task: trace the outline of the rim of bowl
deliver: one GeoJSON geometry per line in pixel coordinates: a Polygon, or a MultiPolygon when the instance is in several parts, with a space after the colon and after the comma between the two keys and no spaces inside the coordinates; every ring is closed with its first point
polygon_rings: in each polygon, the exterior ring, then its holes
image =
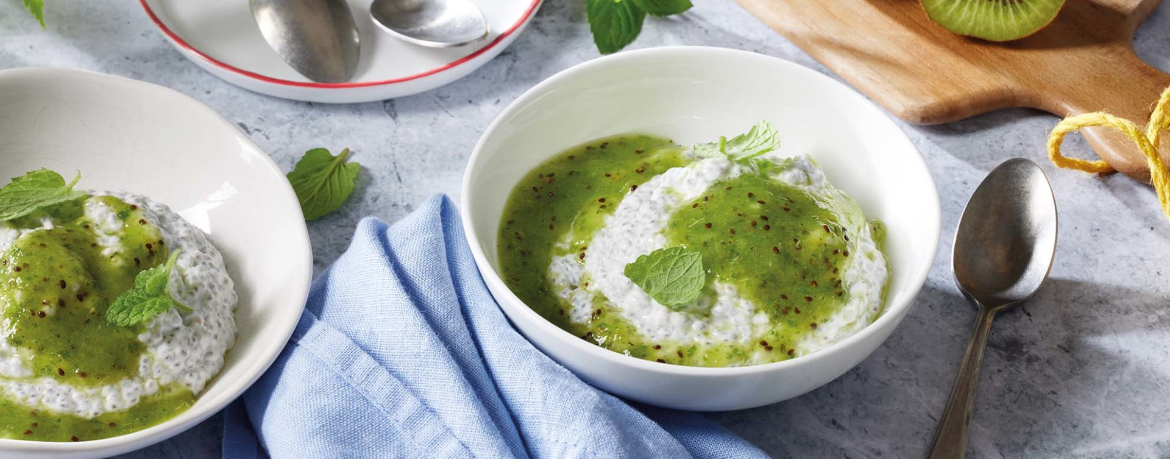
{"type": "MultiPolygon", "coordinates": [[[[194,406],[165,421],[141,430],[107,438],[77,442],[57,442],[0,438],[0,450],[23,453],[82,453],[89,451],[105,450],[110,451],[133,444],[135,448],[142,448],[166,440],[186,431],[217,413],[239,397],[259,379],[271,366],[282,352],[296,327],[301,313],[294,314],[297,320],[289,320],[278,335],[284,338],[273,349],[271,344],[264,351],[266,362],[255,372],[247,377],[223,382],[228,385],[216,398],[208,399],[208,408],[182,424],[176,421],[182,414],[193,411],[194,406]]],[[[128,85],[135,90],[144,90],[156,93],[152,98],[172,97],[172,103],[186,104],[187,108],[211,119],[228,132],[251,153],[259,153],[250,156],[259,158],[272,173],[283,176],[281,169],[269,155],[222,116],[201,102],[172,89],[151,83],[118,76],[77,69],[46,67],[32,67],[0,71],[0,78],[28,74],[31,78],[40,79],[42,75],[64,74],[71,78],[103,80],[108,84],[128,85]]],[[[295,296],[302,299],[297,307],[302,310],[307,299],[312,278],[312,251],[306,224],[302,218],[300,226],[292,229],[304,234],[302,248],[308,256],[305,262],[307,279],[298,287],[293,285],[295,296]]],[[[290,184],[286,183],[283,189],[284,197],[296,201],[295,194],[290,184]]],[[[224,368],[219,371],[210,381],[217,381],[224,368]]],[[[196,397],[196,403],[204,399],[202,394],[196,397]]]]}
{"type": "Polygon", "coordinates": [[[158,29],[177,46],[210,64],[241,76],[261,82],[285,86],[321,89],[339,89],[384,86],[403,83],[423,78],[456,68],[473,60],[499,45],[530,20],[543,0],[533,0],[517,22],[501,33],[486,46],[456,60],[414,75],[378,81],[333,83],[307,82],[288,80],[268,76],[240,68],[214,58],[190,44],[167,26],[155,13],[146,0],[138,0],[141,6],[158,29]]]}
{"type": "MultiPolygon", "coordinates": [[[[594,68],[617,65],[651,56],[701,54],[725,54],[740,59],[763,61],[784,67],[786,71],[806,74],[809,78],[826,80],[852,97],[863,109],[874,112],[889,123],[888,127],[897,132],[896,140],[918,154],[908,164],[924,173],[931,192],[929,196],[933,205],[927,209],[935,215],[928,223],[932,234],[940,235],[941,219],[937,187],[919,151],[892,119],[871,101],[853,89],[826,75],[804,66],[780,58],[742,50],[701,46],[669,46],[621,52],[577,64],[559,72],[532,87],[511,103],[496,117],[480,137],[468,161],[461,189],[461,216],[470,247],[482,275],[504,286],[508,300],[524,306],[518,313],[537,327],[557,337],[576,349],[592,356],[618,364],[658,373],[703,376],[732,376],[758,374],[798,366],[813,364],[854,345],[889,322],[899,320],[902,312],[910,307],[924,283],[937,254],[939,236],[932,238],[929,262],[914,270],[901,274],[908,276],[914,287],[905,300],[897,304],[885,304],[882,315],[854,335],[813,353],[784,361],[736,367],[705,367],[678,365],[665,365],[611,351],[586,342],[548,321],[533,310],[511,290],[488,261],[480,242],[474,231],[473,219],[468,211],[472,171],[482,156],[485,141],[498,130],[503,120],[565,81],[575,78],[577,73],[594,68]]],[[[501,307],[507,316],[507,307],[497,300],[501,307]]]]}

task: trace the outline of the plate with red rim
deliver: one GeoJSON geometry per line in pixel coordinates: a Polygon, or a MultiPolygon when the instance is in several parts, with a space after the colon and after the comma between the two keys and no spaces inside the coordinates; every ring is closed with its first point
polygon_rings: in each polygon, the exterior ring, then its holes
{"type": "Polygon", "coordinates": [[[184,56],[212,74],[230,83],[249,90],[281,98],[324,103],[356,103],[403,97],[439,87],[467,75],[497,55],[515,40],[535,14],[542,0],[472,0],[483,12],[490,28],[487,39],[466,46],[442,49],[428,48],[408,43],[383,32],[373,22],[368,13],[371,0],[348,0],[361,38],[361,56],[356,75],[351,81],[343,83],[319,83],[310,81],[289,67],[265,41],[253,19],[248,2],[237,0],[138,0],[145,12],[168,41],[184,56]]]}

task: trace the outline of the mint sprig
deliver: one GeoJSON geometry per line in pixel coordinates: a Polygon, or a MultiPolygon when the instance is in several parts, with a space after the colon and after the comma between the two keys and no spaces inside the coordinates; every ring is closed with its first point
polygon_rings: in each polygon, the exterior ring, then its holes
{"type": "Polygon", "coordinates": [[[43,12],[44,8],[44,0],[23,0],[23,4],[44,29],[46,26],[44,20],[44,16],[43,12]]]}
{"type": "Polygon", "coordinates": [[[603,54],[610,54],[618,51],[633,42],[640,33],[646,14],[657,16],[666,16],[684,12],[693,6],[689,0],[587,0],[586,10],[591,32],[598,50],[603,54]]]}
{"type": "Polygon", "coordinates": [[[343,150],[335,157],[326,148],[317,148],[308,151],[296,164],[292,172],[287,175],[301,206],[306,220],[314,220],[333,212],[345,202],[355,189],[357,176],[361,169],[360,163],[348,162],[349,149],[343,150]]]}
{"type": "Polygon", "coordinates": [[[742,161],[754,158],[777,149],[780,145],[779,133],[773,124],[767,121],[761,121],[756,124],[746,133],[737,136],[729,140],[722,136],[718,142],[714,142],[694,145],[691,150],[697,157],[715,157],[724,156],[735,161],[742,161]]]}
{"type": "Polygon", "coordinates": [[[0,221],[12,220],[29,214],[41,208],[72,200],[85,195],[85,192],[73,190],[73,186],[80,180],[80,173],[69,183],[58,173],[45,168],[42,168],[12,179],[11,183],[0,189],[0,221]]]}
{"type": "Polygon", "coordinates": [[[703,267],[701,254],[696,251],[680,246],[656,250],[639,257],[632,263],[626,265],[623,274],[658,303],[672,310],[681,310],[679,307],[693,302],[699,297],[705,284],[706,272],[703,267]]]}
{"type": "Polygon", "coordinates": [[[601,54],[610,54],[616,52],[631,43],[640,33],[645,16],[645,12],[630,0],[587,0],[587,14],[592,35],[596,46],[601,54]]]}
{"type": "Polygon", "coordinates": [[[693,6],[690,0],[632,0],[635,4],[649,14],[662,17],[682,13],[689,9],[693,6]]]}
{"type": "Polygon", "coordinates": [[[106,313],[107,322],[120,326],[130,326],[147,320],[153,317],[168,311],[173,307],[177,307],[185,313],[191,313],[191,309],[174,299],[167,290],[170,275],[181,249],[173,252],[165,264],[141,271],[135,278],[135,286],[118,297],[108,309],[106,313]]]}

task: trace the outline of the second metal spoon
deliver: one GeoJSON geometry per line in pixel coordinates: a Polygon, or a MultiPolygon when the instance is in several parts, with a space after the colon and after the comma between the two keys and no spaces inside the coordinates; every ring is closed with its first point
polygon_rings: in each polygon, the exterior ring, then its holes
{"type": "Polygon", "coordinates": [[[486,38],[489,33],[489,27],[480,9],[469,0],[375,0],[370,7],[371,17],[382,29],[406,41],[424,46],[442,48],[459,46],[472,43],[486,38]]]}
{"type": "Polygon", "coordinates": [[[965,454],[978,381],[988,337],[993,319],[997,313],[1017,305],[1033,296],[1047,278],[1055,252],[1057,233],[1057,216],[1055,202],[1049,182],[1039,167],[1028,159],[1011,159],[996,167],[977,189],[965,208],[956,233],[953,252],[953,270],[959,289],[980,308],[977,321],[947,404],[942,413],[928,459],[962,459],[965,454]]]}

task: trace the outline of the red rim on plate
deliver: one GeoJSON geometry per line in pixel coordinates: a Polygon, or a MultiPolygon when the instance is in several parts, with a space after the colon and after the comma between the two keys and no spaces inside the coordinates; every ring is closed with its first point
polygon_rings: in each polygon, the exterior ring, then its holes
{"type": "Polygon", "coordinates": [[[542,0],[534,0],[518,21],[487,45],[472,53],[448,64],[417,74],[394,79],[370,82],[327,83],[293,81],[274,78],[262,75],[233,66],[215,59],[192,46],[167,27],[158,17],[145,0],[139,0],[140,4],[153,22],[166,36],[181,47],[213,65],[237,74],[268,83],[290,86],[329,89],[354,88],[387,85],[405,82],[436,74],[463,64],[479,56],[498,45],[525,23],[536,10],[542,0]]]}

